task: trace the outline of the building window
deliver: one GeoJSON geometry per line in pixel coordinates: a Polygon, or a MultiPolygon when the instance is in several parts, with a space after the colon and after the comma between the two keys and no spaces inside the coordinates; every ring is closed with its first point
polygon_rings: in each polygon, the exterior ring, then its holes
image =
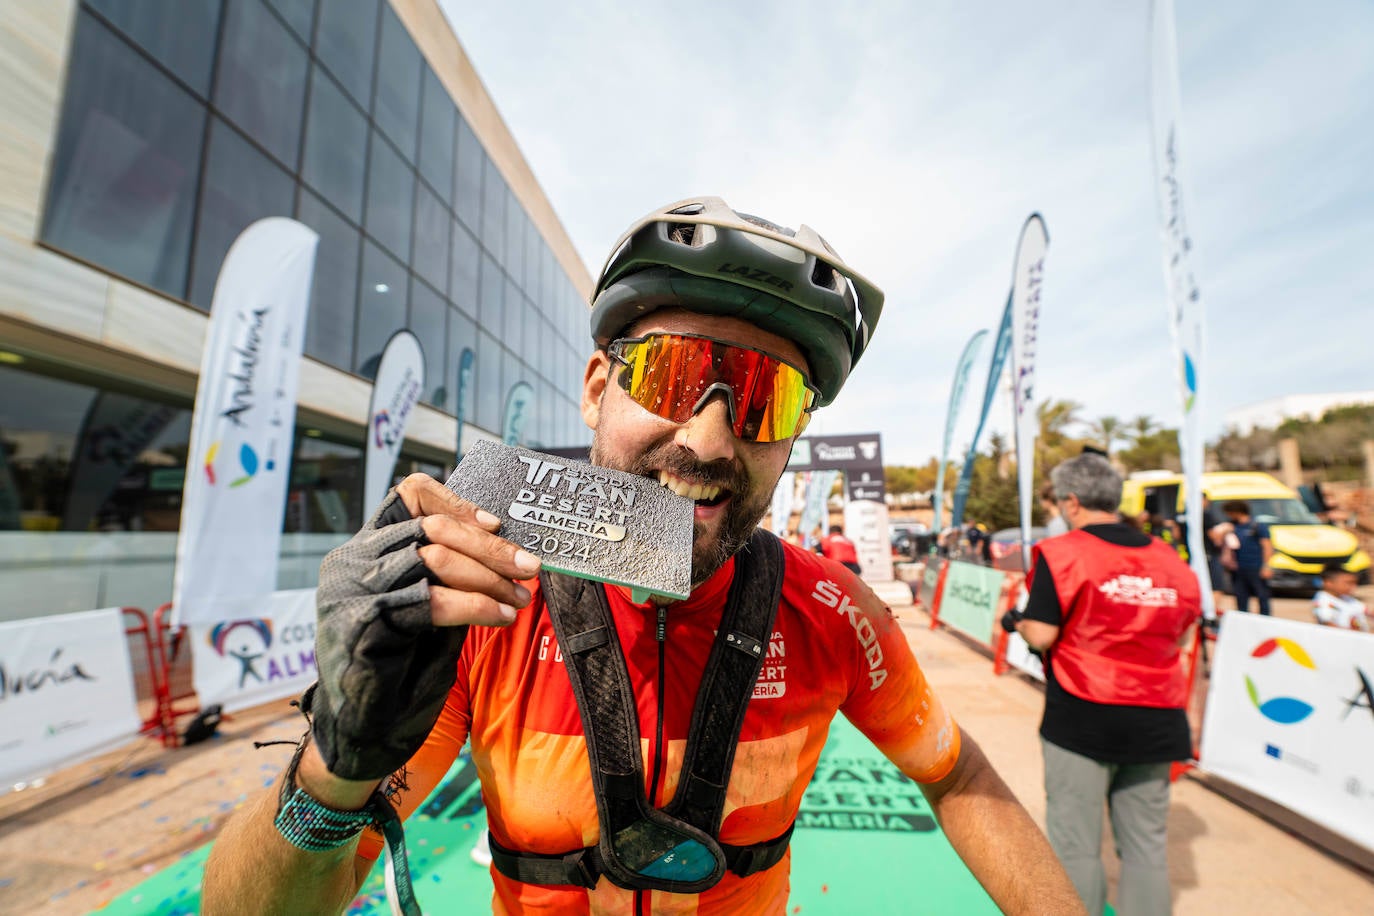
{"type": "Polygon", "coordinates": [[[450,308],[448,318],[448,344],[444,383],[453,392],[448,409],[457,417],[461,406],[461,416],[467,424],[475,422],[474,406],[475,402],[476,370],[474,363],[478,341],[476,323],[467,316],[455,309],[450,308]],[[464,376],[464,351],[473,354],[467,358],[466,380],[464,376]]]}
{"type": "Polygon", "coordinates": [[[453,195],[453,210],[472,232],[481,232],[482,181],[486,158],[486,153],[465,119],[459,114],[455,147],[455,173],[453,195]]]}
{"type": "Polygon", "coordinates": [[[475,410],[472,421],[482,428],[499,433],[503,406],[502,372],[505,352],[495,338],[484,330],[478,332],[478,343],[475,358],[476,391],[475,410]]]}
{"type": "Polygon", "coordinates": [[[302,191],[296,219],[317,231],[319,238],[304,348],[306,354],[344,371],[351,371],[360,239],[360,232],[309,191],[302,191]]]}
{"type": "Polygon", "coordinates": [[[403,265],[392,258],[369,240],[363,245],[362,277],[360,282],[355,363],[355,371],[367,379],[375,378],[382,353],[392,333],[405,327],[407,318],[408,276],[403,265]]]}
{"type": "Polygon", "coordinates": [[[368,234],[390,250],[393,255],[404,262],[409,260],[411,240],[415,174],[384,138],[374,129],[371,144],[365,225],[368,234]]]}
{"type": "Polygon", "coordinates": [[[308,63],[305,50],[282,23],[258,0],[242,0],[229,6],[225,19],[215,91],[215,101],[218,109],[293,172],[297,166],[308,63]]]}
{"type": "Polygon", "coordinates": [[[450,273],[449,296],[454,303],[471,318],[478,314],[478,279],[482,254],[476,240],[462,224],[455,219],[452,226],[452,249],[450,263],[450,273]]]}
{"type": "Polygon", "coordinates": [[[267,0],[303,44],[309,44],[311,39],[311,33],[314,14],[315,0],[267,0]]]}
{"type": "Polygon", "coordinates": [[[449,212],[440,199],[423,183],[416,183],[416,200],[412,263],[413,269],[436,289],[445,289],[448,281],[448,263],[450,244],[449,231],[452,220],[449,212]]]}
{"type": "Polygon", "coordinates": [[[452,196],[454,173],[454,153],[456,109],[439,79],[429,67],[423,68],[423,99],[419,164],[420,173],[446,203],[452,196]]]}
{"type": "Polygon", "coordinates": [[[483,208],[480,235],[481,242],[503,267],[506,263],[505,246],[505,217],[507,189],[506,183],[494,163],[489,159],[484,159],[483,178],[483,208]]]}
{"type": "Polygon", "coordinates": [[[266,216],[291,216],[295,183],[289,175],[224,122],[213,118],[205,178],[198,216],[191,295],[190,301],[207,312],[210,308],[216,282],[225,256],[238,235],[253,222],[266,216]]]}
{"type": "Polygon", "coordinates": [[[205,109],[189,94],[90,15],[82,13],[77,21],[42,235],[44,242],[177,298],[185,297],[193,212],[204,130],[205,109]]]}
{"type": "Polygon", "coordinates": [[[415,281],[412,286],[408,327],[419,340],[425,361],[425,378],[421,401],[438,408],[452,410],[449,403],[451,390],[445,371],[445,353],[447,337],[446,321],[448,309],[447,303],[423,282],[415,281]]]}
{"type": "Polygon", "coordinates": [[[203,99],[209,98],[216,36],[221,14],[221,3],[217,0],[203,0],[199,2],[182,4],[175,16],[168,16],[165,5],[157,0],[88,0],[88,5],[102,17],[175,75],[203,99]]]}
{"type": "Polygon", "coordinates": [[[329,70],[357,104],[365,110],[370,109],[377,34],[378,0],[348,0],[344,2],[327,0],[320,5],[315,50],[318,59],[329,70]]]}
{"type": "Polygon", "coordinates": [[[364,452],[358,445],[326,438],[317,430],[307,430],[306,434],[296,436],[284,524],[285,532],[351,534],[356,532],[364,520],[361,502],[363,484],[364,452]]]}
{"type": "Polygon", "coordinates": [[[416,158],[416,144],[420,98],[421,56],[405,28],[390,7],[383,4],[375,99],[373,107],[374,122],[396,145],[406,160],[413,163],[416,158]]]}
{"type": "Polygon", "coordinates": [[[313,73],[301,171],[301,178],[357,225],[361,224],[368,130],[367,119],[322,68],[316,66],[313,73]]]}

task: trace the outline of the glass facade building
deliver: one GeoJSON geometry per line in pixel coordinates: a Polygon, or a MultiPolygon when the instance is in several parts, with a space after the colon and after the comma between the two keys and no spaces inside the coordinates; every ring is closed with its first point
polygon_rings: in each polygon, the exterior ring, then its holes
{"type": "Polygon", "coordinates": [[[585,295],[590,279],[432,0],[189,0],[66,0],[43,8],[50,30],[0,36],[5,43],[55,44],[57,64],[34,98],[0,101],[40,149],[22,200],[0,202],[0,271],[17,261],[11,283],[0,286],[0,578],[37,552],[60,568],[67,553],[33,538],[176,531],[203,322],[226,251],[244,227],[265,216],[293,216],[320,236],[304,349],[313,370],[301,391],[285,531],[337,537],[360,522],[364,407],[357,409],[392,332],[409,327],[426,352],[426,384],[398,472],[445,473],[452,466],[460,415],[466,436],[501,436],[506,397],[519,384],[535,392],[520,443],[534,448],[584,445],[590,440],[578,408],[588,342],[585,295]],[[123,450],[115,467],[94,471],[90,455],[111,443],[123,450]]]}

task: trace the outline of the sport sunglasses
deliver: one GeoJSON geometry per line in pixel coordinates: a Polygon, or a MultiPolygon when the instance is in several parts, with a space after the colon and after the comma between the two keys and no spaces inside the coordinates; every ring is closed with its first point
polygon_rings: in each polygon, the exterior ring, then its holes
{"type": "Polygon", "coordinates": [[[623,367],[617,374],[618,385],[635,403],[659,417],[678,423],[689,421],[719,391],[725,393],[732,431],[741,440],[764,443],[790,438],[803,430],[820,393],[798,368],[770,354],[709,337],[662,333],[615,340],[607,348],[609,356],[623,367]]]}

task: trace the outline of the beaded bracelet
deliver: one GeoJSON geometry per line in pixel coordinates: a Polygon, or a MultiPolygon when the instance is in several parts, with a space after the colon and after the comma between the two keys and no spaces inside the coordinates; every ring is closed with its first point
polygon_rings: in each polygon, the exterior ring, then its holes
{"type": "Polygon", "coordinates": [[[308,852],[322,852],[337,848],[352,839],[375,819],[371,806],[359,811],[342,811],[329,808],[321,804],[301,788],[295,787],[277,813],[274,823],[277,830],[291,845],[308,852]]]}

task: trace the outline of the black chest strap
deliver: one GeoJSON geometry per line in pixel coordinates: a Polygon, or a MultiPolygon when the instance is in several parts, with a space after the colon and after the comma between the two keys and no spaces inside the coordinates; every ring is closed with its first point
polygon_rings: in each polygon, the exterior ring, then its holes
{"type": "Polygon", "coordinates": [[[717,884],[726,869],[743,876],[770,868],[783,858],[792,830],[764,843],[740,847],[721,845],[716,839],[723,813],[727,785],[746,709],[765,658],[781,594],[784,566],[782,547],[775,536],[758,528],[735,558],[735,571],[720,624],[698,689],[679,779],[673,799],[663,810],[653,808],[645,796],[642,752],[636,704],[603,585],[552,572],[540,574],[546,606],[556,632],[584,728],[599,819],[600,844],[560,855],[536,855],[507,849],[492,840],[493,863],[503,875],[525,883],[593,887],[602,874],[621,887],[695,893],[717,884]],[[669,825],[677,834],[695,838],[717,858],[717,868],[709,878],[689,883],[645,876],[619,860],[627,851],[613,847],[610,839],[646,822],[669,825]]]}

